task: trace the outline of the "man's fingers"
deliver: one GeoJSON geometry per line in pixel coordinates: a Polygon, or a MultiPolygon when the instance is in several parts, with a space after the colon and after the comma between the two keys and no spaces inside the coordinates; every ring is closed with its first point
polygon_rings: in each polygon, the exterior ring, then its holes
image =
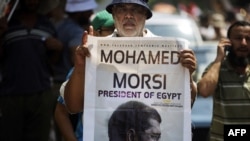
{"type": "Polygon", "coordinates": [[[86,45],[87,44],[88,32],[86,31],[84,31],[82,38],[82,45],[86,45]]]}
{"type": "Polygon", "coordinates": [[[182,50],[180,54],[180,59],[182,60],[180,60],[183,66],[189,69],[190,73],[192,74],[196,69],[196,64],[197,66],[196,62],[196,58],[193,51],[191,50],[182,50]]]}
{"type": "Polygon", "coordinates": [[[89,35],[93,35],[92,36],[94,35],[94,31],[93,26],[89,26],[89,35]]]}
{"type": "Polygon", "coordinates": [[[82,46],[78,46],[76,49],[76,53],[81,55],[89,57],[90,55],[90,53],[87,47],[82,46]]]}
{"type": "Polygon", "coordinates": [[[90,56],[90,52],[89,52],[88,48],[82,47],[84,55],[88,57],[90,56]]]}
{"type": "Polygon", "coordinates": [[[88,35],[92,35],[93,36],[94,35],[94,31],[93,26],[89,26],[89,33],[88,31],[84,31],[82,38],[82,45],[86,45],[87,44],[88,36],[88,35]]]}

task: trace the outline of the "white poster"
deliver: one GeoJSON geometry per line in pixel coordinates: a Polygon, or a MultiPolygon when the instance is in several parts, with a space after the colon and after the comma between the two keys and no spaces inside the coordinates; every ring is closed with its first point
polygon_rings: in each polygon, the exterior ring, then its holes
{"type": "Polygon", "coordinates": [[[180,63],[178,52],[183,49],[188,47],[188,42],[183,39],[160,37],[151,38],[143,37],[95,37],[89,36],[88,39],[89,48],[91,55],[87,60],[86,64],[84,113],[83,120],[84,128],[83,141],[133,141],[137,139],[140,141],[154,140],[161,141],[191,141],[191,112],[190,79],[188,69],[184,68],[180,63]]]}

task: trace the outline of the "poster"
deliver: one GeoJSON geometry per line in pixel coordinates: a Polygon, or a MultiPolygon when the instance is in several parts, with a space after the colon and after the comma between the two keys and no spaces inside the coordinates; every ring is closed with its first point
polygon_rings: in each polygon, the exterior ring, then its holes
{"type": "Polygon", "coordinates": [[[158,37],[152,38],[148,37],[113,37],[109,38],[105,37],[95,37],[89,36],[88,41],[88,47],[92,57],[88,57],[86,62],[84,114],[83,118],[84,128],[83,140],[92,141],[110,141],[110,138],[123,138],[121,139],[111,139],[114,141],[124,141],[129,140],[133,141],[134,138],[140,138],[138,141],[145,141],[141,138],[151,138],[162,141],[191,141],[191,109],[190,82],[189,71],[181,65],[178,56],[178,52],[183,49],[188,47],[188,41],[183,39],[175,38],[158,37]],[[144,121],[138,120],[147,117],[145,113],[139,113],[139,118],[132,122],[128,121],[138,117],[138,113],[131,110],[129,114],[119,113],[114,120],[115,111],[118,107],[127,102],[139,102],[156,110],[160,116],[161,122],[154,121],[155,126],[149,130],[137,132],[137,130],[145,129],[148,124],[144,121]],[[122,125],[124,119],[128,124],[138,124],[137,129],[132,129],[126,132],[129,125],[122,125]],[[115,132],[120,133],[113,136],[115,132]]]}

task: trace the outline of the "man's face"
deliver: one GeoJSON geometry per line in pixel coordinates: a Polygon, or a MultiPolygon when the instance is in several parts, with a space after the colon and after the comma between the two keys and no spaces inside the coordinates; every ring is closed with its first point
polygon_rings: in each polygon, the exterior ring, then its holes
{"type": "Polygon", "coordinates": [[[160,137],[161,137],[161,133],[160,124],[157,120],[150,118],[149,121],[150,126],[151,124],[150,128],[146,129],[144,133],[141,135],[141,139],[143,139],[140,141],[159,141],[160,137]]]}
{"type": "Polygon", "coordinates": [[[129,37],[142,36],[143,31],[146,19],[146,12],[147,12],[145,8],[136,4],[118,4],[113,7],[113,16],[115,23],[115,25],[118,31],[119,36],[125,37],[129,37]]]}
{"type": "Polygon", "coordinates": [[[250,26],[237,26],[233,28],[231,32],[230,39],[231,43],[233,48],[232,48],[235,53],[236,56],[239,57],[246,57],[250,55],[250,26]]]}
{"type": "Polygon", "coordinates": [[[94,31],[94,35],[97,36],[104,37],[109,35],[113,33],[114,29],[114,27],[102,27],[96,31],[94,31]]]}

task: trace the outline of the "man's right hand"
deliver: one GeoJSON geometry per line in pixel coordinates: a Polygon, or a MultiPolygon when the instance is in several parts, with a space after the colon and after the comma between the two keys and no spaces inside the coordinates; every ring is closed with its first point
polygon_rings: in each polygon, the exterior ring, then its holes
{"type": "Polygon", "coordinates": [[[215,61],[219,61],[219,62],[223,60],[224,60],[225,55],[226,57],[225,47],[227,46],[231,46],[231,43],[229,39],[225,38],[221,38],[218,44],[217,49],[217,56],[215,61]]]}
{"type": "Polygon", "coordinates": [[[93,29],[92,25],[89,29],[89,32],[85,31],[82,37],[82,45],[80,45],[76,48],[74,56],[74,69],[70,78],[66,84],[64,93],[65,103],[67,108],[70,113],[74,113],[83,112],[84,98],[85,74],[85,63],[86,57],[90,57],[90,53],[88,49],[87,42],[88,35],[93,35],[93,29]]]}

